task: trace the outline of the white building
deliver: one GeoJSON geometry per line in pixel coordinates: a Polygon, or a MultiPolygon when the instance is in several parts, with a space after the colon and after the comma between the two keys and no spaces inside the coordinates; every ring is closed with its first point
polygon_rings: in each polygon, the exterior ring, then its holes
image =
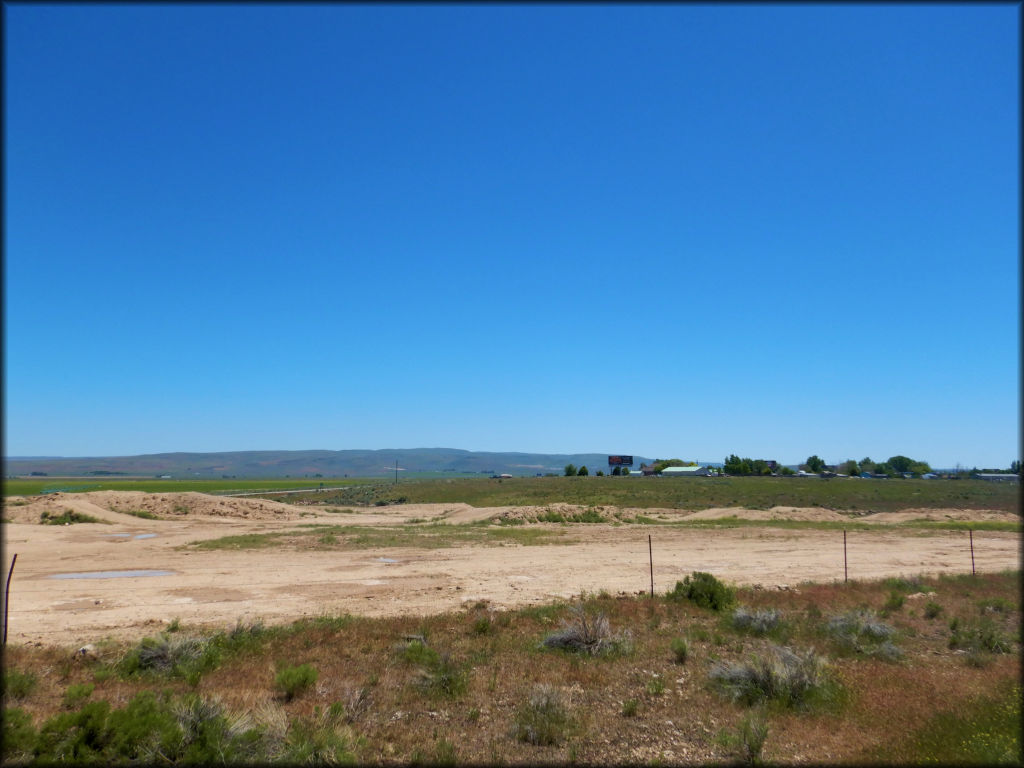
{"type": "Polygon", "coordinates": [[[710,476],[713,472],[707,467],[701,467],[691,466],[687,467],[673,466],[668,466],[663,469],[660,474],[667,477],[683,477],[710,476]]]}

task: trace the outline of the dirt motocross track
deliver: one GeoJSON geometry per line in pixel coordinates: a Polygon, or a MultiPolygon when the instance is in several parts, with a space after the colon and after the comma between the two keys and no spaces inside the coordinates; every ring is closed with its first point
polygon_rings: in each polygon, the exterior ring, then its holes
{"type": "MultiPolygon", "coordinates": [[[[323,614],[435,614],[488,600],[493,607],[522,606],[599,590],[633,594],[650,590],[648,535],[652,536],[654,590],[664,592],[685,575],[700,569],[735,583],[794,590],[800,582],[844,579],[843,531],[768,527],[694,528],[626,523],[526,523],[515,530],[542,529],[558,537],[548,545],[528,546],[512,540],[452,540],[451,546],[430,548],[394,547],[350,548],[343,544],[313,548],[283,541],[261,549],[199,549],[194,542],[253,533],[305,532],[304,542],[316,541],[303,524],[355,525],[378,528],[438,522],[456,525],[536,516],[537,508],[475,508],[462,504],[424,504],[363,508],[340,514],[255,498],[226,498],[194,493],[170,494],[106,491],[6,499],[4,508],[5,566],[18,554],[10,590],[9,642],[75,646],[105,638],[135,638],[156,632],[176,617],[190,625],[230,626],[237,620],[260,618],[270,624],[323,614]],[[70,510],[105,522],[40,526],[41,512],[57,515],[70,510]],[[146,512],[160,519],[146,519],[124,513],[128,510],[146,512]],[[151,571],[156,575],[114,575],[126,571],[151,571]]],[[[881,527],[847,533],[848,577],[856,580],[925,573],[969,573],[973,564],[966,531],[881,527]]],[[[1013,513],[930,509],[852,517],[826,509],[777,507],[771,510],[714,509],[691,513],[675,510],[604,510],[603,514],[643,515],[666,521],[734,516],[750,520],[781,519],[890,523],[912,520],[1020,521],[1013,513]]],[[[1020,568],[1020,532],[979,531],[973,534],[975,568],[980,572],[1020,568]]],[[[544,509],[571,513],[579,510],[556,503],[544,509]]]]}

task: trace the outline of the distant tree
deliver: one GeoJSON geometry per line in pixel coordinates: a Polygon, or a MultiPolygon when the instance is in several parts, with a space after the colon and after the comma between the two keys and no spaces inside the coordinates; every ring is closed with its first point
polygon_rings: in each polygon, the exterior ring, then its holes
{"type": "Polygon", "coordinates": [[[615,465],[611,471],[611,475],[616,476],[620,476],[622,468],[618,465],[615,465]]]}
{"type": "Polygon", "coordinates": [[[786,466],[782,466],[779,470],[780,475],[785,476],[790,476],[795,474],[791,468],[786,466]]]}
{"type": "Polygon", "coordinates": [[[851,459],[850,459],[840,465],[838,469],[841,474],[846,474],[852,477],[859,474],[860,470],[856,461],[851,459]]]}
{"type": "Polygon", "coordinates": [[[577,469],[574,465],[570,463],[565,466],[564,471],[564,476],[568,477],[577,475],[577,469]]]}
{"type": "Polygon", "coordinates": [[[813,455],[807,458],[806,464],[809,472],[816,473],[820,473],[825,469],[826,465],[822,459],[816,455],[813,455]]]}
{"type": "Polygon", "coordinates": [[[599,470],[596,472],[596,476],[604,476],[605,473],[601,470],[599,470]]]}
{"type": "Polygon", "coordinates": [[[1013,460],[1010,465],[1010,472],[1016,474],[1020,474],[1021,464],[1019,460],[1013,460]]]}
{"type": "Polygon", "coordinates": [[[886,463],[890,465],[895,472],[901,473],[911,471],[911,465],[915,462],[908,457],[900,455],[889,457],[886,463]]]}
{"type": "Polygon", "coordinates": [[[869,457],[864,457],[859,463],[859,468],[862,474],[865,472],[870,473],[874,472],[876,465],[869,457]]]}
{"type": "Polygon", "coordinates": [[[589,472],[586,466],[584,465],[578,469],[576,474],[579,476],[588,476],[589,472]]]}
{"type": "Polygon", "coordinates": [[[689,466],[693,463],[686,463],[679,459],[674,459],[662,460],[656,460],[652,466],[657,474],[661,472],[667,467],[672,466],[689,466]]]}

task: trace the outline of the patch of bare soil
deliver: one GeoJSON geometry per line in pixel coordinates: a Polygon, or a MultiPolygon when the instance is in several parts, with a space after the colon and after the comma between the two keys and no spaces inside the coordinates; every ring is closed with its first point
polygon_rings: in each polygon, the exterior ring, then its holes
{"type": "MultiPolygon", "coordinates": [[[[831,510],[784,508],[768,510],[600,510],[609,523],[497,525],[453,533],[452,546],[436,548],[437,530],[430,531],[430,540],[401,539],[410,545],[352,549],[343,536],[325,535],[323,541],[302,526],[312,524],[388,528],[434,522],[457,524],[514,517],[532,519],[548,511],[570,516],[588,508],[556,504],[540,507],[475,509],[464,504],[425,504],[345,509],[291,505],[259,499],[180,494],[104,491],[7,500],[4,507],[6,553],[19,555],[11,586],[9,635],[13,643],[67,644],[92,642],[105,636],[138,637],[178,616],[190,624],[224,625],[246,617],[281,623],[316,614],[435,615],[483,599],[500,608],[536,604],[587,592],[635,593],[650,590],[649,550],[653,552],[655,590],[663,592],[692,571],[708,571],[727,581],[771,587],[844,578],[843,536],[835,531],[749,527],[706,529],[632,523],[637,514],[666,521],[735,516],[754,520],[787,519],[830,520],[847,518],[831,510]],[[104,520],[104,524],[38,525],[41,511],[59,512],[69,509],[104,520]],[[226,536],[243,536],[238,549],[199,549],[194,543],[226,536]],[[531,546],[524,536],[534,527],[556,532],[556,546],[531,546]],[[300,530],[304,536],[254,541],[248,534],[284,534],[300,530]],[[167,572],[163,575],[110,576],[111,571],[167,572]],[[157,514],[158,520],[125,514],[129,510],[157,514]],[[84,574],[99,578],[66,578],[67,574],[84,574]]],[[[970,572],[971,558],[966,534],[958,531],[884,529],[850,532],[847,552],[850,579],[946,572],[970,572]]],[[[974,532],[975,566],[980,572],[1019,568],[1020,535],[1015,532],[974,532]]],[[[1014,519],[1013,515],[945,510],[912,510],[870,516],[882,521],[909,519],[1014,519]]]]}

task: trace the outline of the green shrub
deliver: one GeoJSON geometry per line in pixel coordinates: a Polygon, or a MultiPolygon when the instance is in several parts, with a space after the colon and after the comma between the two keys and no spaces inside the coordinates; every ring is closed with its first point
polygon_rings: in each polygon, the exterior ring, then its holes
{"type": "Polygon", "coordinates": [[[64,707],[73,708],[91,696],[96,686],[92,683],[84,683],[82,684],[74,684],[68,687],[64,694],[63,701],[64,707]]]}
{"type": "Polygon", "coordinates": [[[621,712],[624,717],[635,717],[638,712],[638,702],[636,698],[627,700],[623,703],[621,712]]]}
{"type": "Polygon", "coordinates": [[[490,634],[492,627],[492,622],[489,615],[484,613],[477,616],[474,620],[472,628],[474,633],[480,635],[490,634]]]}
{"type": "Polygon", "coordinates": [[[942,606],[933,601],[929,601],[925,606],[924,615],[926,619],[933,619],[939,616],[943,610],[942,606]]]}
{"type": "Polygon", "coordinates": [[[649,681],[646,687],[647,692],[652,695],[658,696],[664,693],[665,689],[665,685],[664,681],[660,676],[656,676],[649,681]]]}
{"type": "Polygon", "coordinates": [[[682,582],[677,581],[674,589],[667,594],[668,599],[674,601],[688,600],[699,606],[716,611],[721,611],[731,606],[735,600],[735,592],[712,575],[704,572],[693,572],[691,576],[686,576],[682,582]]]}
{"type": "Polygon", "coordinates": [[[104,523],[99,519],[89,515],[76,512],[72,510],[65,510],[60,514],[52,514],[47,511],[40,512],[40,524],[49,525],[64,525],[82,523],[104,523]]]}
{"type": "Polygon", "coordinates": [[[567,711],[556,690],[549,686],[542,685],[535,688],[526,704],[517,709],[514,716],[512,733],[515,739],[534,745],[548,745],[557,744],[564,736],[569,719],[567,711]]]}
{"type": "Polygon", "coordinates": [[[3,695],[5,699],[18,700],[28,697],[35,688],[37,683],[37,678],[35,674],[31,672],[23,672],[11,669],[5,669],[2,678],[3,695]]]}
{"type": "Polygon", "coordinates": [[[882,607],[882,610],[885,615],[895,612],[901,609],[905,601],[905,596],[898,591],[892,590],[882,607]]]}
{"type": "Polygon", "coordinates": [[[675,638],[671,641],[671,649],[676,663],[681,664],[685,664],[689,656],[689,642],[684,638],[681,637],[675,638]]]}
{"type": "Polygon", "coordinates": [[[36,741],[36,731],[33,725],[31,716],[20,708],[10,708],[4,710],[3,716],[2,739],[2,757],[5,762],[27,762],[31,759],[36,741]]]}
{"type": "Polygon", "coordinates": [[[303,664],[298,666],[285,666],[278,671],[275,677],[275,687],[284,697],[286,701],[290,701],[310,687],[315,683],[318,677],[318,671],[309,664],[303,664]]]}

